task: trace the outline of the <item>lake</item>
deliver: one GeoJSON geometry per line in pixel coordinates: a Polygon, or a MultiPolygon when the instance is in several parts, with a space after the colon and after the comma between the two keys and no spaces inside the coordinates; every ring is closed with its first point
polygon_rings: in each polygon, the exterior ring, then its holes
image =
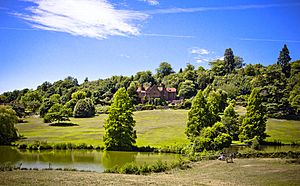
{"type": "Polygon", "coordinates": [[[40,151],[24,150],[20,150],[16,148],[8,146],[0,146],[0,164],[10,161],[11,165],[18,165],[22,162],[22,168],[36,168],[40,169],[49,168],[49,166],[54,169],[59,168],[69,168],[73,169],[94,171],[99,172],[103,172],[105,169],[114,167],[114,166],[118,165],[118,166],[133,162],[139,164],[150,163],[154,163],[159,160],[164,161],[170,162],[177,161],[182,155],[177,154],[165,153],[157,153],[135,152],[98,151],[94,150],[46,150],[40,151]]]}

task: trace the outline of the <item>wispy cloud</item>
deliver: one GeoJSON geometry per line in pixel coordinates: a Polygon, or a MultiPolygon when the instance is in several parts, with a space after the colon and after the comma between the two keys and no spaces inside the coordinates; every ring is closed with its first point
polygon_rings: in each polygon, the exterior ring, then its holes
{"type": "Polygon", "coordinates": [[[287,40],[273,39],[269,39],[253,38],[238,38],[239,40],[244,41],[251,41],[266,42],[280,42],[295,43],[300,43],[300,40],[287,40]]]}
{"type": "Polygon", "coordinates": [[[159,5],[159,1],[155,0],[138,0],[141,1],[146,2],[150,5],[155,6],[155,5],[159,5]]]}
{"type": "Polygon", "coordinates": [[[23,31],[33,31],[38,29],[28,28],[22,28],[8,27],[0,27],[0,30],[15,30],[20,31],[18,30],[23,31]]]}
{"type": "Polygon", "coordinates": [[[194,36],[184,35],[179,35],[165,34],[157,34],[145,33],[140,35],[144,36],[157,37],[164,37],[179,38],[194,38],[194,36]]]}
{"type": "Polygon", "coordinates": [[[26,14],[17,13],[15,15],[29,22],[33,28],[61,32],[65,32],[70,34],[100,39],[106,38],[109,36],[120,36],[139,35],[140,33],[139,29],[134,22],[145,20],[148,16],[147,14],[136,11],[128,10],[119,10],[106,0],[26,0],[34,3],[36,5],[26,9],[30,12],[26,14]]]}
{"type": "Polygon", "coordinates": [[[208,50],[203,48],[193,47],[195,48],[191,48],[190,51],[191,54],[206,55],[210,54],[211,52],[208,50]]]}
{"type": "Polygon", "coordinates": [[[124,54],[120,54],[120,58],[121,57],[129,59],[131,57],[128,55],[124,54]]]}
{"type": "Polygon", "coordinates": [[[206,64],[213,59],[212,54],[213,54],[215,53],[207,49],[203,48],[195,47],[193,47],[189,49],[189,53],[193,55],[193,59],[198,63],[203,63],[204,65],[206,64]]]}
{"type": "Polygon", "coordinates": [[[238,10],[255,9],[274,8],[279,7],[296,6],[300,6],[300,3],[283,3],[281,4],[262,4],[244,5],[229,6],[215,7],[203,7],[185,8],[176,8],[158,9],[154,10],[146,11],[147,14],[166,14],[185,13],[201,12],[208,11],[217,11],[234,10],[238,10]]]}

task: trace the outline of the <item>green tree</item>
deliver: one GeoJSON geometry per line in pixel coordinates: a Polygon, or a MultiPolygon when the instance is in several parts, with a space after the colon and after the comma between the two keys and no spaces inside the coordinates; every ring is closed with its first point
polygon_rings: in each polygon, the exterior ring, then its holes
{"type": "Polygon", "coordinates": [[[201,132],[200,136],[196,138],[193,144],[194,151],[213,150],[220,150],[226,147],[229,147],[232,141],[232,139],[230,135],[229,134],[228,135],[225,127],[221,122],[217,122],[211,127],[205,127],[201,132]]]}
{"type": "Polygon", "coordinates": [[[289,61],[290,63],[291,57],[289,55],[289,51],[286,44],[285,44],[281,51],[280,52],[277,62],[277,64],[281,66],[282,71],[285,75],[286,77],[290,77],[290,75],[291,67],[289,61]]]}
{"type": "Polygon", "coordinates": [[[254,88],[251,93],[248,99],[247,108],[246,106],[247,111],[244,119],[243,120],[242,125],[240,129],[241,133],[240,132],[239,138],[241,141],[250,142],[255,138],[259,141],[257,142],[262,142],[266,137],[266,132],[265,134],[266,126],[266,122],[265,109],[263,105],[262,106],[262,101],[260,93],[260,89],[256,88],[254,88]]]}
{"type": "Polygon", "coordinates": [[[71,112],[71,109],[69,109],[60,104],[56,103],[49,109],[47,114],[44,117],[44,122],[48,123],[49,122],[58,122],[58,123],[62,121],[69,121],[69,116],[71,112]]]}
{"type": "Polygon", "coordinates": [[[167,62],[164,62],[160,63],[159,67],[156,69],[158,78],[162,79],[164,77],[170,74],[174,73],[173,68],[172,70],[171,64],[170,64],[167,62]]]}
{"type": "Polygon", "coordinates": [[[95,107],[93,102],[90,98],[86,98],[84,99],[80,99],[76,104],[74,108],[73,115],[74,117],[83,118],[91,117],[95,116],[95,107]]]}
{"type": "Polygon", "coordinates": [[[16,112],[11,108],[7,106],[0,105],[0,145],[7,145],[14,141],[18,139],[17,129],[14,126],[15,122],[16,124],[18,119],[17,120],[16,112]]]}
{"type": "Polygon", "coordinates": [[[23,97],[22,95],[21,102],[25,107],[27,111],[32,113],[36,111],[37,111],[37,110],[40,106],[42,101],[42,97],[38,91],[37,90],[35,91],[31,91],[27,92],[23,97]]]}
{"type": "Polygon", "coordinates": [[[235,63],[234,56],[233,52],[231,48],[227,48],[225,51],[224,56],[224,68],[226,73],[231,73],[232,71],[235,67],[235,63]]]}
{"type": "Polygon", "coordinates": [[[135,122],[133,118],[133,105],[129,96],[125,89],[126,88],[121,88],[114,94],[113,98],[113,102],[108,112],[109,113],[104,125],[105,131],[103,138],[106,150],[131,150],[136,141],[136,131],[134,130],[135,122]]]}
{"type": "Polygon", "coordinates": [[[211,126],[213,125],[215,121],[213,115],[210,111],[206,101],[203,95],[201,90],[199,90],[192,103],[191,109],[188,113],[188,119],[186,128],[185,132],[188,137],[191,141],[193,141],[195,137],[199,136],[202,129],[206,127],[211,126]]]}
{"type": "Polygon", "coordinates": [[[72,95],[72,99],[77,101],[81,99],[85,99],[87,94],[85,93],[87,92],[81,91],[76,91],[78,92],[74,92],[72,95]]]}
{"type": "Polygon", "coordinates": [[[233,139],[234,140],[238,140],[239,130],[239,116],[235,110],[232,104],[229,104],[224,111],[224,115],[221,117],[221,121],[224,125],[226,129],[228,134],[230,134],[233,139]]]}
{"type": "Polygon", "coordinates": [[[180,84],[180,89],[178,93],[178,96],[182,98],[190,98],[196,95],[197,91],[195,87],[195,84],[193,84],[193,81],[189,80],[185,80],[184,82],[180,84]]]}

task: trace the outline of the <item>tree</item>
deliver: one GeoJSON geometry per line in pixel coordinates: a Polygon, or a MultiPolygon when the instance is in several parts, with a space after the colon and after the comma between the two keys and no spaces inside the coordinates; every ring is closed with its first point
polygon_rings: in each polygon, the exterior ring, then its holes
{"type": "Polygon", "coordinates": [[[289,51],[286,44],[285,44],[281,51],[280,52],[277,62],[277,64],[281,66],[282,71],[288,79],[289,76],[290,78],[290,74],[291,68],[289,61],[290,63],[291,57],[289,55],[289,51]]]}
{"type": "Polygon", "coordinates": [[[195,88],[195,84],[193,84],[193,81],[189,80],[185,80],[184,82],[180,84],[180,89],[178,93],[178,96],[182,98],[190,98],[196,95],[197,91],[195,88]]]}
{"type": "Polygon", "coordinates": [[[230,135],[229,134],[228,135],[225,127],[221,122],[217,122],[211,127],[207,127],[203,129],[199,137],[196,137],[196,138],[193,144],[194,150],[193,148],[194,151],[213,150],[220,150],[226,147],[229,147],[232,141],[232,139],[230,135]]]}
{"type": "Polygon", "coordinates": [[[84,99],[80,99],[76,104],[74,108],[73,115],[74,117],[83,118],[91,117],[95,116],[95,107],[92,100],[90,98],[86,98],[84,99]]]}
{"type": "Polygon", "coordinates": [[[191,141],[193,141],[195,137],[199,136],[201,131],[204,127],[212,126],[215,123],[214,118],[211,112],[210,111],[206,101],[203,95],[201,90],[199,90],[197,94],[192,103],[191,109],[188,113],[188,119],[186,128],[185,132],[188,137],[191,141]]]}
{"type": "Polygon", "coordinates": [[[224,125],[228,134],[234,139],[232,140],[238,140],[239,130],[239,116],[235,110],[232,104],[229,104],[224,111],[224,115],[221,117],[221,121],[224,125]]]}
{"type": "Polygon", "coordinates": [[[44,122],[48,123],[49,122],[53,122],[57,121],[58,123],[62,121],[69,121],[69,116],[71,112],[71,109],[69,109],[60,104],[56,103],[48,110],[48,112],[44,117],[44,122]]]}
{"type": "Polygon", "coordinates": [[[74,92],[71,97],[73,97],[71,98],[77,101],[81,99],[85,99],[87,94],[85,93],[87,92],[81,91],[76,91],[78,92],[74,92]]]}
{"type": "Polygon", "coordinates": [[[234,56],[233,52],[231,48],[227,48],[225,51],[224,56],[224,68],[226,73],[231,73],[232,71],[235,67],[235,63],[234,56]]]}
{"type": "Polygon", "coordinates": [[[16,112],[11,108],[7,106],[0,105],[0,145],[7,145],[19,138],[18,137],[17,130],[14,126],[15,122],[16,124],[18,119],[17,120],[16,112]]]}
{"type": "Polygon", "coordinates": [[[172,73],[174,73],[174,72],[170,64],[166,62],[162,62],[161,64],[160,62],[159,68],[156,69],[157,73],[157,76],[162,79],[164,77],[172,73]]]}
{"type": "Polygon", "coordinates": [[[226,92],[221,90],[221,89],[216,90],[218,91],[211,91],[208,96],[207,98],[207,102],[209,106],[210,111],[218,118],[219,118],[218,115],[220,113],[222,113],[227,105],[227,94],[226,92]]]}
{"type": "Polygon", "coordinates": [[[260,93],[260,89],[256,88],[254,88],[251,93],[248,99],[247,108],[246,106],[247,111],[244,119],[243,120],[242,125],[240,129],[241,133],[240,132],[239,138],[241,141],[250,142],[255,138],[259,141],[257,142],[262,142],[266,137],[266,132],[265,134],[266,126],[266,122],[265,109],[263,105],[262,106],[262,101],[260,93]]]}
{"type": "Polygon", "coordinates": [[[135,122],[133,118],[133,105],[129,96],[125,89],[126,88],[120,88],[114,95],[112,104],[108,112],[108,117],[106,120],[104,125],[105,131],[103,138],[106,150],[131,150],[136,141],[136,131],[134,130],[135,122]]]}
{"type": "Polygon", "coordinates": [[[40,106],[42,101],[42,97],[38,91],[37,90],[35,91],[31,91],[27,92],[23,97],[22,95],[21,102],[25,107],[27,110],[28,111],[32,113],[36,111],[40,106]]]}

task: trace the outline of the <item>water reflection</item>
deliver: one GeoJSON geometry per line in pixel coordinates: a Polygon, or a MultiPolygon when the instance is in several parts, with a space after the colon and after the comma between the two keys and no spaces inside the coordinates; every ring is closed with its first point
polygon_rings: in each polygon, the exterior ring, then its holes
{"type": "Polygon", "coordinates": [[[11,147],[4,146],[0,146],[0,163],[11,162],[12,165],[17,165],[22,163],[22,167],[27,168],[37,168],[41,169],[46,168],[54,168],[52,169],[61,168],[74,168],[80,170],[88,170],[100,172],[103,172],[105,169],[114,167],[116,165],[123,165],[127,163],[134,162],[142,164],[143,163],[147,163],[154,162],[158,160],[167,161],[171,162],[176,160],[179,155],[173,154],[162,154],[148,153],[126,152],[105,152],[93,150],[51,150],[37,151],[21,150],[11,147]]]}

